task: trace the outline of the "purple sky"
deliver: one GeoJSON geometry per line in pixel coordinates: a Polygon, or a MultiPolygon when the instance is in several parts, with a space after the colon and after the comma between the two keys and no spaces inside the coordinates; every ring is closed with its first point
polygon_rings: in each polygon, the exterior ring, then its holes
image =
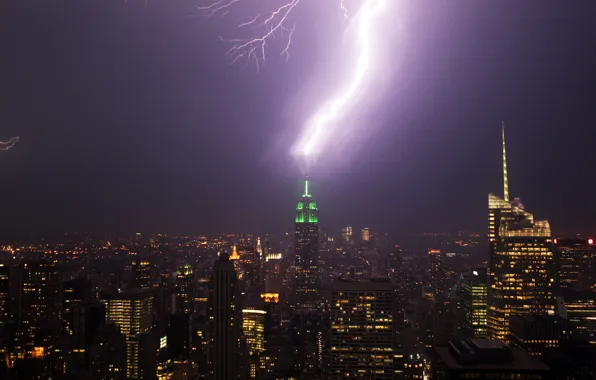
{"type": "MultiPolygon", "coordinates": [[[[194,1],[150,0],[146,10],[142,1],[25,1],[0,2],[0,141],[18,135],[22,138],[14,149],[0,154],[2,211],[0,221],[1,236],[30,231],[60,231],[64,230],[206,232],[231,231],[278,232],[292,228],[293,210],[301,189],[300,173],[288,153],[310,106],[320,101],[305,92],[333,60],[328,47],[341,36],[340,19],[319,23],[325,16],[306,9],[298,15],[299,27],[289,64],[275,58],[257,75],[252,67],[228,66],[219,37],[230,31],[229,20],[220,25],[191,17],[194,1]]],[[[596,2],[544,0],[539,3],[509,0],[488,2],[468,1],[416,1],[408,18],[406,36],[397,47],[388,42],[387,51],[401,60],[379,101],[357,110],[362,124],[350,143],[330,153],[313,172],[312,190],[319,203],[323,227],[335,231],[345,224],[393,232],[466,229],[483,232],[486,228],[487,192],[501,193],[500,160],[500,122],[505,119],[507,127],[511,196],[520,196],[527,208],[539,218],[548,218],[556,231],[596,232],[596,180],[594,176],[596,108],[596,2]]]]}

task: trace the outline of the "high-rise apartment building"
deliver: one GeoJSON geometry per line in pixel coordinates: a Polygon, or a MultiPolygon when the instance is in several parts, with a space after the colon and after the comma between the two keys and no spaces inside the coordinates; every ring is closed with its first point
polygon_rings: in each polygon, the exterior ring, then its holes
{"type": "Polygon", "coordinates": [[[295,268],[296,272],[295,285],[295,300],[294,304],[297,310],[316,310],[318,301],[318,262],[319,256],[318,251],[319,247],[318,236],[318,211],[316,202],[309,193],[309,182],[307,178],[305,181],[305,190],[303,195],[297,204],[295,222],[295,268]]]}
{"type": "Polygon", "coordinates": [[[242,328],[248,350],[249,358],[249,374],[251,379],[257,378],[261,355],[265,349],[265,324],[266,310],[255,308],[247,308],[242,310],[242,328]]]}
{"type": "Polygon", "coordinates": [[[554,243],[555,247],[555,258],[557,270],[558,284],[560,289],[565,290],[590,290],[594,285],[596,281],[595,263],[596,253],[596,246],[591,239],[555,239],[554,243]]]}
{"type": "Polygon", "coordinates": [[[394,379],[394,351],[395,343],[394,318],[394,286],[389,280],[339,280],[331,284],[331,322],[329,355],[329,379],[342,379],[348,377],[355,377],[381,379],[394,379]]]}
{"type": "Polygon", "coordinates": [[[553,295],[554,281],[554,266],[553,243],[549,221],[535,221],[533,214],[527,212],[519,199],[509,202],[505,140],[503,126],[503,154],[504,198],[502,199],[492,194],[488,196],[489,210],[489,241],[490,255],[489,259],[488,320],[489,337],[508,342],[510,318],[515,315],[553,315],[555,310],[555,299],[553,295]]]}
{"type": "Polygon", "coordinates": [[[446,292],[446,276],[444,268],[444,259],[443,254],[441,250],[428,248],[429,270],[429,282],[432,288],[435,297],[435,301],[438,301],[439,296],[446,292]]]}
{"type": "Polygon", "coordinates": [[[69,280],[63,282],[62,289],[62,319],[64,331],[68,334],[73,335],[73,307],[76,305],[81,303],[86,300],[90,290],[90,285],[88,280],[84,277],[80,277],[69,280]]]}
{"type": "Polygon", "coordinates": [[[122,293],[106,297],[102,301],[106,307],[106,322],[114,324],[120,328],[120,332],[126,339],[127,379],[141,379],[148,375],[143,373],[140,363],[141,339],[142,335],[150,331],[152,326],[152,318],[153,296],[143,292],[133,292],[131,293],[122,293]]]}
{"type": "Polygon", "coordinates": [[[0,263],[0,328],[10,317],[10,266],[0,263]]]}
{"type": "Polygon", "coordinates": [[[177,273],[176,280],[176,297],[175,308],[176,312],[180,313],[189,314],[192,312],[193,298],[193,294],[192,290],[193,286],[193,272],[192,267],[188,264],[183,264],[179,269],[177,273]]]}
{"type": "Polygon", "coordinates": [[[563,310],[557,310],[558,314],[569,320],[575,329],[577,334],[581,336],[591,344],[596,346],[596,292],[588,291],[567,290],[562,291],[563,310]]]}
{"type": "Polygon", "coordinates": [[[45,261],[31,261],[21,263],[18,268],[19,272],[18,313],[18,328],[23,340],[23,344],[33,344],[43,346],[46,342],[41,341],[54,333],[58,333],[60,312],[59,305],[59,275],[58,271],[53,263],[45,261]]]}
{"type": "Polygon", "coordinates": [[[237,301],[238,280],[234,265],[226,253],[222,253],[214,265],[212,281],[210,317],[211,325],[211,366],[212,378],[216,380],[226,380],[235,378],[238,370],[237,362],[239,330],[239,316],[237,301]]]}
{"type": "Polygon", "coordinates": [[[342,229],[342,239],[343,243],[348,243],[348,244],[353,242],[353,229],[351,226],[347,226],[343,228],[342,229]]]}
{"type": "Polygon", "coordinates": [[[361,238],[363,242],[367,242],[370,241],[370,232],[369,228],[363,228],[361,232],[361,238]]]}
{"type": "Polygon", "coordinates": [[[131,271],[132,277],[132,284],[133,288],[144,291],[152,288],[151,263],[147,260],[136,259],[132,261],[131,271]]]}
{"type": "Polygon", "coordinates": [[[486,268],[478,268],[463,276],[461,296],[462,300],[463,316],[463,331],[465,336],[469,338],[482,339],[487,338],[487,272],[486,268]]]}

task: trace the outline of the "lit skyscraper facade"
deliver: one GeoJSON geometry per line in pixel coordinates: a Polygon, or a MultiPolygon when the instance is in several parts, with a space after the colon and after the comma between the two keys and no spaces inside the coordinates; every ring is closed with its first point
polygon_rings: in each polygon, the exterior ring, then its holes
{"type": "Polygon", "coordinates": [[[395,332],[393,319],[395,307],[394,286],[389,280],[361,280],[357,281],[341,280],[331,284],[331,323],[329,355],[329,379],[343,379],[347,377],[356,377],[373,379],[394,379],[394,362],[395,332]]]}
{"type": "Polygon", "coordinates": [[[297,310],[315,310],[318,299],[317,289],[318,281],[318,213],[317,204],[309,193],[309,182],[307,178],[305,181],[305,191],[297,205],[295,223],[295,269],[296,267],[295,305],[297,310]]]}
{"type": "Polygon", "coordinates": [[[353,241],[353,229],[351,226],[347,226],[343,228],[342,229],[342,241],[345,243],[352,243],[353,241]]]}
{"type": "Polygon", "coordinates": [[[363,228],[361,232],[361,237],[362,241],[368,242],[370,239],[370,232],[369,228],[363,228]]]}
{"type": "Polygon", "coordinates": [[[435,301],[438,301],[438,296],[443,294],[446,290],[446,282],[444,266],[443,259],[444,259],[443,254],[440,250],[436,249],[428,249],[429,269],[429,281],[433,291],[435,297],[435,301]]]}
{"type": "Polygon", "coordinates": [[[106,322],[114,324],[119,327],[121,334],[125,336],[126,340],[127,374],[127,379],[141,379],[149,376],[143,373],[140,364],[141,336],[152,328],[152,317],[153,297],[145,293],[119,294],[106,298],[102,300],[106,307],[106,322]]]}
{"type": "Polygon", "coordinates": [[[260,355],[265,351],[265,321],[266,311],[264,310],[253,308],[242,309],[242,328],[249,353],[250,378],[256,378],[258,372],[260,360],[260,355]]]}
{"type": "Polygon", "coordinates": [[[489,211],[489,229],[488,233],[490,253],[489,261],[488,326],[489,337],[508,341],[510,317],[517,315],[538,315],[555,314],[555,299],[553,295],[554,280],[553,275],[554,266],[553,243],[550,226],[547,221],[535,221],[533,215],[526,211],[519,200],[509,201],[505,141],[503,128],[503,146],[504,200],[492,194],[488,195],[489,211]]]}
{"type": "Polygon", "coordinates": [[[478,268],[463,276],[462,287],[462,303],[464,314],[464,332],[467,338],[484,339],[487,335],[487,272],[485,268],[478,268]]]}
{"type": "Polygon", "coordinates": [[[152,288],[152,282],[151,265],[149,261],[145,260],[133,260],[131,268],[132,272],[132,284],[134,288],[141,290],[148,290],[152,288]]]}
{"type": "Polygon", "coordinates": [[[192,312],[192,288],[193,272],[192,267],[188,264],[183,264],[179,269],[177,273],[176,280],[176,302],[175,306],[176,312],[180,313],[189,314],[192,312]]]}

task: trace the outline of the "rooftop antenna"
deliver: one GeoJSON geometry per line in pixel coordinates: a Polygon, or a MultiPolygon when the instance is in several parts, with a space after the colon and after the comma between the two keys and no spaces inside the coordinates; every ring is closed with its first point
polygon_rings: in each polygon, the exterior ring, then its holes
{"type": "Polygon", "coordinates": [[[507,167],[506,151],[505,132],[505,125],[503,120],[502,122],[502,140],[503,170],[503,174],[504,196],[504,200],[508,202],[509,202],[508,176],[507,167]]]}

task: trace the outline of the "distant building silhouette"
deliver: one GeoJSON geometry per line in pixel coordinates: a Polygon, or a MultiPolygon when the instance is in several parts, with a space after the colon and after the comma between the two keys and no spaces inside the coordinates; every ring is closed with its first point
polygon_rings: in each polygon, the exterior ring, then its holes
{"type": "Polygon", "coordinates": [[[215,380],[224,380],[235,379],[238,373],[238,344],[240,324],[240,318],[237,301],[238,280],[233,262],[229,260],[227,253],[222,253],[214,265],[212,280],[211,307],[210,311],[211,325],[211,378],[215,380]]]}

